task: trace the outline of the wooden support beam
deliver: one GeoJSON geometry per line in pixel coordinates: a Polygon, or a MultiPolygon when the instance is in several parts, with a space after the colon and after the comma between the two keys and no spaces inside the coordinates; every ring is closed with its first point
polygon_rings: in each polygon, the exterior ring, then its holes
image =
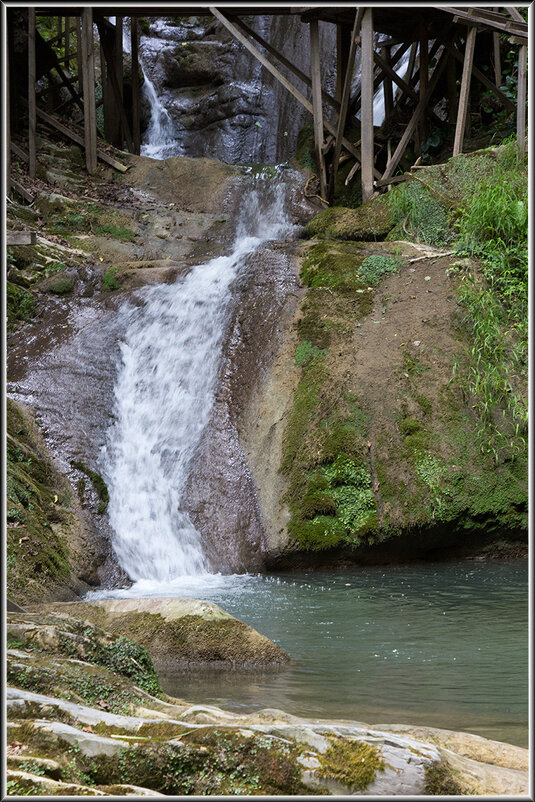
{"type": "Polygon", "coordinates": [[[130,152],[134,153],[135,149],[132,135],[124,107],[123,97],[116,70],[117,58],[116,54],[117,40],[114,33],[115,42],[113,42],[106,28],[106,22],[100,18],[96,22],[106,65],[106,73],[111,86],[115,103],[113,111],[118,117],[130,152]]]}
{"type": "MultiPolygon", "coordinates": [[[[497,88],[495,84],[482,73],[477,67],[473,66],[472,73],[473,77],[477,78],[481,83],[494,93],[494,94],[500,101],[504,107],[513,112],[517,110],[513,102],[502,92],[497,88]]],[[[447,40],[441,39],[443,45],[459,62],[464,64],[464,58],[457,48],[450,44],[447,40]]]]}
{"type": "Polygon", "coordinates": [[[81,45],[82,49],[82,72],[84,107],[84,140],[87,171],[91,174],[97,170],[97,135],[95,97],[94,45],[93,38],[93,13],[91,7],[84,7],[82,13],[81,45]]]}
{"type": "Polygon", "coordinates": [[[388,183],[387,179],[391,178],[401,159],[418,123],[421,116],[425,113],[425,109],[435,90],[436,86],[446,64],[446,54],[444,50],[430,79],[426,95],[419,102],[402,136],[400,141],[387,165],[384,173],[380,179],[388,183]]]}
{"type": "Polygon", "coordinates": [[[361,146],[362,157],[361,162],[362,203],[372,199],[374,192],[373,182],[374,150],[373,109],[373,67],[374,63],[373,54],[373,11],[371,7],[367,7],[362,17],[361,32],[361,146]]]}
{"type": "MultiPolygon", "coordinates": [[[[525,20],[518,10],[514,7],[506,7],[506,10],[513,19],[519,22],[523,23],[527,22],[525,20]]],[[[494,10],[497,11],[497,9],[494,10]]]]}
{"type": "MultiPolygon", "coordinates": [[[[37,113],[38,118],[53,128],[57,130],[65,136],[80,145],[85,147],[85,140],[81,133],[73,130],[65,125],[58,119],[38,108],[37,113]]],[[[122,173],[126,172],[129,168],[116,160],[103,150],[97,148],[97,157],[122,173]]]]}
{"type": "Polygon", "coordinates": [[[347,118],[352,80],[357,44],[357,37],[359,33],[362,21],[363,11],[362,7],[355,10],[355,18],[350,41],[350,48],[347,61],[341,98],[341,104],[335,137],[335,149],[329,185],[328,199],[331,204],[334,197],[334,192],[342,144],[343,135],[347,118]]]}
{"type": "Polygon", "coordinates": [[[447,96],[448,122],[452,125],[455,121],[458,104],[456,78],[457,67],[456,66],[457,63],[455,57],[450,53],[448,53],[447,60],[447,96]]]}
{"type": "Polygon", "coordinates": [[[36,75],[36,56],[35,37],[36,33],[35,14],[35,7],[29,7],[28,10],[28,131],[29,153],[29,175],[33,178],[36,174],[36,97],[35,93],[36,75]]]}
{"type": "Polygon", "coordinates": [[[310,61],[312,84],[312,97],[314,128],[314,136],[316,160],[318,168],[320,183],[320,193],[322,198],[327,199],[327,182],[325,160],[323,150],[323,140],[324,136],[323,121],[323,110],[321,92],[321,72],[319,38],[319,24],[317,19],[312,19],[309,24],[310,28],[310,61]]]}
{"type": "Polygon", "coordinates": [[[140,131],[140,80],[139,57],[139,25],[137,17],[132,17],[130,33],[131,37],[131,72],[132,94],[132,134],[134,153],[139,155],[141,142],[140,131]]]}
{"type": "Polygon", "coordinates": [[[526,148],[526,110],[527,88],[527,45],[521,45],[519,49],[518,62],[517,118],[517,140],[518,146],[521,152],[525,152],[526,148]]]}
{"type": "MultiPolygon", "coordinates": [[[[11,162],[11,153],[13,144],[11,141],[11,121],[10,98],[11,93],[10,84],[10,66],[9,51],[5,56],[5,61],[4,61],[6,73],[5,77],[6,97],[6,102],[5,109],[6,115],[5,119],[6,133],[6,194],[9,198],[10,188],[11,162]]],[[[6,28],[8,28],[7,15],[6,16],[6,28]]]]}
{"type": "MultiPolygon", "coordinates": [[[[119,111],[124,107],[124,84],[123,61],[123,16],[116,16],[115,29],[115,40],[113,57],[114,69],[114,73],[116,77],[117,91],[115,88],[112,75],[110,75],[115,102],[119,111]]],[[[134,149],[132,135],[127,136],[127,132],[124,126],[123,119],[124,115],[120,114],[119,121],[120,134],[119,136],[118,147],[122,150],[124,141],[130,140],[128,147],[132,153],[134,149]]],[[[108,62],[108,69],[111,74],[112,67],[108,62]]]]}
{"type": "MultiPolygon", "coordinates": [[[[500,37],[499,33],[495,31],[492,36],[493,36],[493,55],[494,67],[495,83],[497,87],[500,87],[502,82],[501,62],[500,41],[500,37]]],[[[496,13],[499,9],[497,7],[493,9],[496,13]]]]}
{"type": "MultiPolygon", "coordinates": [[[[427,90],[428,80],[429,61],[428,57],[429,46],[427,32],[423,19],[420,23],[419,50],[419,93],[420,99],[424,97],[427,90]]],[[[424,115],[421,119],[419,126],[420,144],[424,141],[427,135],[426,116],[424,115]]]]}
{"type": "Polygon", "coordinates": [[[70,51],[70,30],[71,32],[70,18],[68,15],[65,19],[65,28],[64,51],[64,57],[63,61],[68,64],[71,56],[70,51]]]}
{"type": "MultiPolygon", "coordinates": [[[[255,57],[293,96],[302,105],[313,115],[313,110],[312,103],[305,98],[291,83],[243,34],[220,10],[214,7],[209,7],[210,13],[214,16],[232,33],[234,37],[244,45],[255,57]]],[[[344,137],[342,141],[344,148],[360,162],[361,155],[358,149],[356,148],[344,137]]],[[[335,137],[336,133],[336,129],[328,120],[324,120],[324,128],[335,137]]]]}
{"type": "Polygon", "coordinates": [[[6,242],[7,246],[20,245],[35,245],[37,241],[37,236],[36,232],[24,231],[8,231],[6,234],[6,242]]]}
{"type": "Polygon", "coordinates": [[[10,184],[13,189],[23,198],[29,203],[33,203],[35,199],[33,195],[24,187],[19,182],[12,178],[10,178],[10,184]]]}
{"type": "Polygon", "coordinates": [[[15,155],[19,159],[27,163],[29,160],[29,155],[12,141],[10,144],[10,149],[15,155]]]}
{"type": "Polygon", "coordinates": [[[398,78],[397,74],[392,69],[390,62],[390,48],[386,47],[382,44],[380,58],[383,63],[384,80],[383,81],[383,98],[385,114],[386,119],[392,112],[394,103],[393,88],[393,80],[397,83],[396,79],[394,79],[392,73],[398,78]]]}
{"type": "Polygon", "coordinates": [[[345,24],[337,23],[337,55],[336,78],[336,100],[341,103],[346,72],[348,67],[351,41],[349,28],[345,24]]]}
{"type": "Polygon", "coordinates": [[[472,75],[473,60],[475,45],[475,38],[477,34],[477,29],[474,25],[468,31],[466,39],[465,52],[462,77],[457,118],[453,149],[453,156],[457,156],[462,150],[464,136],[469,102],[470,86],[472,75]]]}

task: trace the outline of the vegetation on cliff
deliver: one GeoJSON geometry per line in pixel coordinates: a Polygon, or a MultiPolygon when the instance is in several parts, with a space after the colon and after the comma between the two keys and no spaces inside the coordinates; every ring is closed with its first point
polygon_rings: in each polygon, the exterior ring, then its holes
{"type": "Polygon", "coordinates": [[[527,166],[514,141],[503,146],[451,159],[448,163],[424,168],[411,180],[357,209],[333,207],[318,214],[306,227],[314,238],[305,246],[301,269],[301,282],[309,288],[301,307],[296,360],[301,372],[286,432],[281,468],[288,478],[289,531],[294,548],[315,550],[383,544],[398,535],[415,535],[406,552],[469,545],[503,535],[517,537],[526,532],[527,478],[527,166]],[[396,338],[387,355],[373,350],[375,324],[396,338]],[[408,239],[430,249],[424,257],[407,258],[408,239]],[[406,306],[407,286],[415,307],[406,306]]]}

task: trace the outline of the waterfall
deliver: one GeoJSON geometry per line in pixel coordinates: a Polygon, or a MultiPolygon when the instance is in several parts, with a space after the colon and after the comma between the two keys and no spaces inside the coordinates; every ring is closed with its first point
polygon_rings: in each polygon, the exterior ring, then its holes
{"type": "Polygon", "coordinates": [[[140,59],[140,64],[144,78],[143,91],[150,105],[151,115],[149,124],[145,133],[145,140],[142,144],[141,149],[141,154],[158,160],[173,154],[166,153],[170,146],[175,144],[172,119],[157,94],[154,86],[147,74],[140,59]]]}
{"type": "Polygon", "coordinates": [[[257,186],[243,196],[239,227],[231,253],[194,267],[174,284],[147,288],[139,293],[144,302],[142,306],[127,304],[119,311],[119,329],[124,332],[120,348],[120,361],[115,389],[114,421],[109,430],[102,456],[102,467],[110,492],[109,515],[114,534],[113,545],[120,563],[133,580],[159,584],[185,577],[198,576],[210,573],[202,552],[200,537],[183,505],[183,497],[195,451],[211,414],[231,296],[231,286],[248,258],[263,242],[286,235],[292,227],[285,213],[285,185],[278,181],[257,179],[257,186]]]}

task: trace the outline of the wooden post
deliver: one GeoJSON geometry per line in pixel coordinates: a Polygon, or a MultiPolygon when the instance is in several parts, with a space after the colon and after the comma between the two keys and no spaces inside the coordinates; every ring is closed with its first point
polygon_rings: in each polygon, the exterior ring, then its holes
{"type": "Polygon", "coordinates": [[[140,153],[140,81],[139,58],[139,30],[137,17],[131,16],[131,71],[132,93],[132,135],[134,147],[134,151],[138,156],[140,153]]]}
{"type": "Polygon", "coordinates": [[[471,26],[468,31],[465,48],[465,53],[459,103],[455,133],[453,152],[453,156],[458,155],[462,150],[464,136],[468,109],[470,85],[472,74],[473,59],[475,46],[475,39],[477,32],[477,27],[471,26]]]}
{"type": "Polygon", "coordinates": [[[337,60],[336,83],[336,93],[335,97],[338,102],[341,102],[346,72],[348,68],[350,50],[351,46],[350,32],[347,26],[342,24],[337,24],[337,60]]]}
{"type": "Polygon", "coordinates": [[[335,138],[335,150],[333,160],[332,171],[330,176],[328,200],[331,204],[334,197],[335,186],[344,130],[349,106],[350,94],[357,44],[357,39],[362,21],[363,11],[360,7],[355,13],[355,19],[350,41],[350,47],[344,80],[340,110],[335,138]]]}
{"type": "Polygon", "coordinates": [[[373,70],[374,66],[373,51],[373,8],[367,7],[363,15],[361,30],[361,150],[362,154],[361,165],[362,197],[363,203],[371,199],[374,193],[373,182],[374,150],[373,111],[373,70]]]}
{"type": "Polygon", "coordinates": [[[97,140],[96,117],[94,60],[93,23],[93,13],[91,7],[84,7],[82,11],[81,41],[82,51],[82,72],[84,107],[84,133],[86,164],[87,171],[91,174],[97,170],[97,140]]]}
{"type": "Polygon", "coordinates": [[[456,60],[452,54],[448,54],[447,61],[447,97],[448,121],[450,124],[454,124],[456,117],[456,113],[458,105],[456,79],[456,70],[457,72],[456,60]]]}
{"type": "Polygon", "coordinates": [[[320,192],[322,198],[327,199],[327,181],[324,155],[322,151],[324,134],[323,133],[323,112],[321,90],[321,76],[320,61],[319,38],[319,26],[317,18],[310,21],[310,57],[312,88],[312,97],[314,128],[314,135],[316,159],[318,167],[321,191],[320,192]]]}
{"type": "Polygon", "coordinates": [[[35,18],[35,7],[29,7],[28,10],[28,131],[29,153],[29,175],[33,178],[36,174],[36,97],[35,93],[36,73],[36,57],[35,34],[36,29],[35,18]]]}
{"type": "Polygon", "coordinates": [[[526,84],[527,70],[527,45],[521,45],[519,49],[518,62],[518,81],[517,104],[517,140],[518,146],[521,152],[525,152],[526,146],[526,108],[527,88],[526,84]]]}
{"type": "MultiPolygon", "coordinates": [[[[115,102],[123,106],[124,90],[123,61],[123,16],[116,16],[115,33],[114,66],[120,101],[115,98],[115,102]]],[[[122,150],[124,141],[127,137],[123,123],[121,114],[119,121],[119,138],[118,147],[122,150]]],[[[109,68],[111,71],[111,64],[109,68]]]]}
{"type": "Polygon", "coordinates": [[[67,16],[65,19],[65,41],[64,46],[65,68],[69,70],[70,52],[70,44],[71,22],[71,18],[67,16]]]}
{"type": "Polygon", "coordinates": [[[408,144],[419,121],[421,116],[425,113],[425,109],[434,92],[439,79],[446,63],[446,55],[443,51],[441,55],[429,82],[428,88],[425,96],[419,102],[391,158],[388,163],[381,179],[381,184],[385,185],[389,183],[388,179],[392,177],[396,168],[399,163],[408,144]]]}
{"type": "MultiPolygon", "coordinates": [[[[387,72],[384,77],[383,84],[384,107],[385,113],[385,120],[389,117],[393,108],[393,87],[391,74],[387,72]]],[[[389,70],[391,70],[390,47],[382,47],[381,50],[382,59],[389,70]]]]}
{"type": "MultiPolygon", "coordinates": [[[[425,26],[422,20],[420,23],[419,58],[420,63],[419,68],[419,91],[420,99],[424,97],[427,91],[428,79],[428,38],[425,26]]],[[[419,128],[420,140],[420,145],[427,135],[426,116],[424,115],[421,120],[419,128]]]]}

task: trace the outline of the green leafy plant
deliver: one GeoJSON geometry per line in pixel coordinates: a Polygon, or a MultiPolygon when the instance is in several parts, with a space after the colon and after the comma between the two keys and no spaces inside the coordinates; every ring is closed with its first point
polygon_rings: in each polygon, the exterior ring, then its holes
{"type": "Polygon", "coordinates": [[[368,286],[374,286],[379,283],[383,275],[389,273],[398,272],[403,262],[400,258],[385,254],[372,254],[364,259],[358,271],[359,276],[368,286]]]}
{"type": "Polygon", "coordinates": [[[111,267],[107,269],[102,277],[101,286],[102,291],[112,291],[120,289],[120,283],[116,277],[117,272],[117,268],[111,267]]]}
{"type": "Polygon", "coordinates": [[[327,349],[321,349],[315,346],[310,341],[306,340],[301,343],[297,347],[294,360],[296,365],[301,367],[307,364],[312,359],[316,357],[324,357],[327,353],[327,349]]]}

